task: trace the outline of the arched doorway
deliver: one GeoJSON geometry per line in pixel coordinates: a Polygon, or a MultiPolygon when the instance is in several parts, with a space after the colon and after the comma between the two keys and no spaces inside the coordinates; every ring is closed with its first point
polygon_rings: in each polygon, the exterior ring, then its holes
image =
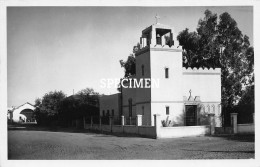
{"type": "Polygon", "coordinates": [[[25,119],[20,118],[20,121],[25,122],[35,122],[35,120],[34,111],[30,109],[25,109],[21,111],[20,114],[26,117],[24,117],[25,119]]]}

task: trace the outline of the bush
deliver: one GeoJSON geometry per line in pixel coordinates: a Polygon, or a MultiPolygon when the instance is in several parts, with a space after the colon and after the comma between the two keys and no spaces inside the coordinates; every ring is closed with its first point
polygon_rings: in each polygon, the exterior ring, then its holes
{"type": "Polygon", "coordinates": [[[166,120],[162,120],[162,126],[165,127],[171,127],[172,126],[171,121],[170,119],[169,121],[169,116],[167,116],[166,120]]]}

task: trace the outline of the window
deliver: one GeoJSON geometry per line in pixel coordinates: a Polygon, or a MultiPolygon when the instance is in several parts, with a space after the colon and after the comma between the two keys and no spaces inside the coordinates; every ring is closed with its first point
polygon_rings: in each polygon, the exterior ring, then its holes
{"type": "Polygon", "coordinates": [[[107,110],[107,116],[109,116],[109,110],[107,110]]]}
{"type": "Polygon", "coordinates": [[[131,97],[128,101],[129,105],[129,117],[132,117],[132,101],[131,97]]]}
{"type": "Polygon", "coordinates": [[[162,42],[160,34],[157,34],[156,37],[156,44],[158,45],[162,45],[162,42]]]}
{"type": "Polygon", "coordinates": [[[114,116],[114,110],[112,108],[112,116],[114,116]]]}
{"type": "Polygon", "coordinates": [[[105,110],[103,110],[103,116],[105,116],[105,110]]]}
{"type": "Polygon", "coordinates": [[[142,115],[144,115],[144,106],[142,106],[142,115]]]}
{"type": "Polygon", "coordinates": [[[142,76],[144,76],[144,65],[142,65],[141,69],[142,67],[142,76]]]}
{"type": "Polygon", "coordinates": [[[165,78],[169,78],[169,68],[165,68],[165,78]]]}
{"type": "Polygon", "coordinates": [[[166,115],[169,115],[169,106],[166,106],[166,115]]]}

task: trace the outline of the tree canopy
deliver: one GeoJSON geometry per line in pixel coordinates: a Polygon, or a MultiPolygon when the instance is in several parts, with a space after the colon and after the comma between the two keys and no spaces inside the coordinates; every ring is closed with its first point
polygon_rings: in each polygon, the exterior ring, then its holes
{"type": "Polygon", "coordinates": [[[61,91],[56,91],[47,93],[41,98],[43,99],[37,98],[35,101],[36,110],[35,108],[36,117],[37,123],[43,125],[48,125],[46,126],[53,124],[65,126],[70,125],[72,120],[78,119],[82,119],[84,116],[88,116],[99,115],[99,93],[95,92],[92,88],[86,88],[81,90],[74,95],[72,95],[68,97],[61,91]]]}
{"type": "Polygon", "coordinates": [[[124,78],[127,78],[136,74],[136,66],[135,68],[136,62],[135,54],[139,49],[140,51],[140,45],[138,42],[137,45],[133,47],[132,53],[129,55],[126,61],[122,60],[119,61],[122,68],[124,68],[125,72],[124,78]]]}
{"type": "Polygon", "coordinates": [[[36,115],[36,119],[39,125],[40,124],[48,124],[54,119],[56,119],[58,112],[60,108],[60,104],[66,97],[66,95],[61,91],[52,91],[50,92],[45,94],[42,98],[43,99],[38,98],[35,100],[35,104],[36,108],[35,111],[36,115]]]}
{"type": "Polygon", "coordinates": [[[222,99],[222,104],[225,106],[232,106],[237,104],[245,91],[242,91],[248,86],[254,85],[254,49],[250,46],[249,37],[243,34],[239,29],[235,20],[226,12],[222,14],[218,18],[217,14],[214,14],[210,11],[206,9],[204,18],[199,20],[197,30],[198,31],[190,32],[187,28],[180,32],[177,38],[183,47],[183,67],[193,67],[214,68],[218,67],[221,68],[222,99]]]}

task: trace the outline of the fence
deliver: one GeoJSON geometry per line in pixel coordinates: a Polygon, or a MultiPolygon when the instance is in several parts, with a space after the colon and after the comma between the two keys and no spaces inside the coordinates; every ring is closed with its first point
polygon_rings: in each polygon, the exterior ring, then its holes
{"type": "MultiPolygon", "coordinates": [[[[103,132],[118,133],[132,134],[151,138],[173,138],[177,137],[198,136],[212,134],[214,134],[214,128],[213,115],[209,117],[211,122],[211,124],[207,126],[190,126],[168,127],[162,127],[162,125],[160,115],[154,115],[154,126],[146,126],[142,125],[142,115],[137,115],[135,119],[128,117],[129,118],[124,118],[124,116],[121,116],[121,120],[120,122],[120,117],[109,117],[109,125],[105,124],[103,124],[103,120],[108,119],[105,117],[100,117],[99,120],[100,120],[99,124],[94,124],[93,118],[90,118],[90,120],[91,124],[86,124],[84,126],[85,129],[96,130],[103,132]]],[[[85,124],[88,119],[89,121],[89,118],[85,118],[85,124]]]]}
{"type": "Polygon", "coordinates": [[[122,120],[121,119],[123,118],[119,117],[113,117],[112,120],[112,124],[115,125],[121,125],[122,124],[122,120]]]}
{"type": "Polygon", "coordinates": [[[136,125],[136,118],[134,117],[125,117],[125,125],[136,125]]]}
{"type": "Polygon", "coordinates": [[[219,134],[240,134],[249,133],[254,134],[255,132],[255,123],[254,112],[252,118],[251,118],[253,121],[253,123],[245,124],[238,124],[238,113],[231,113],[230,116],[230,127],[222,127],[216,128],[216,133],[219,134]]]}

